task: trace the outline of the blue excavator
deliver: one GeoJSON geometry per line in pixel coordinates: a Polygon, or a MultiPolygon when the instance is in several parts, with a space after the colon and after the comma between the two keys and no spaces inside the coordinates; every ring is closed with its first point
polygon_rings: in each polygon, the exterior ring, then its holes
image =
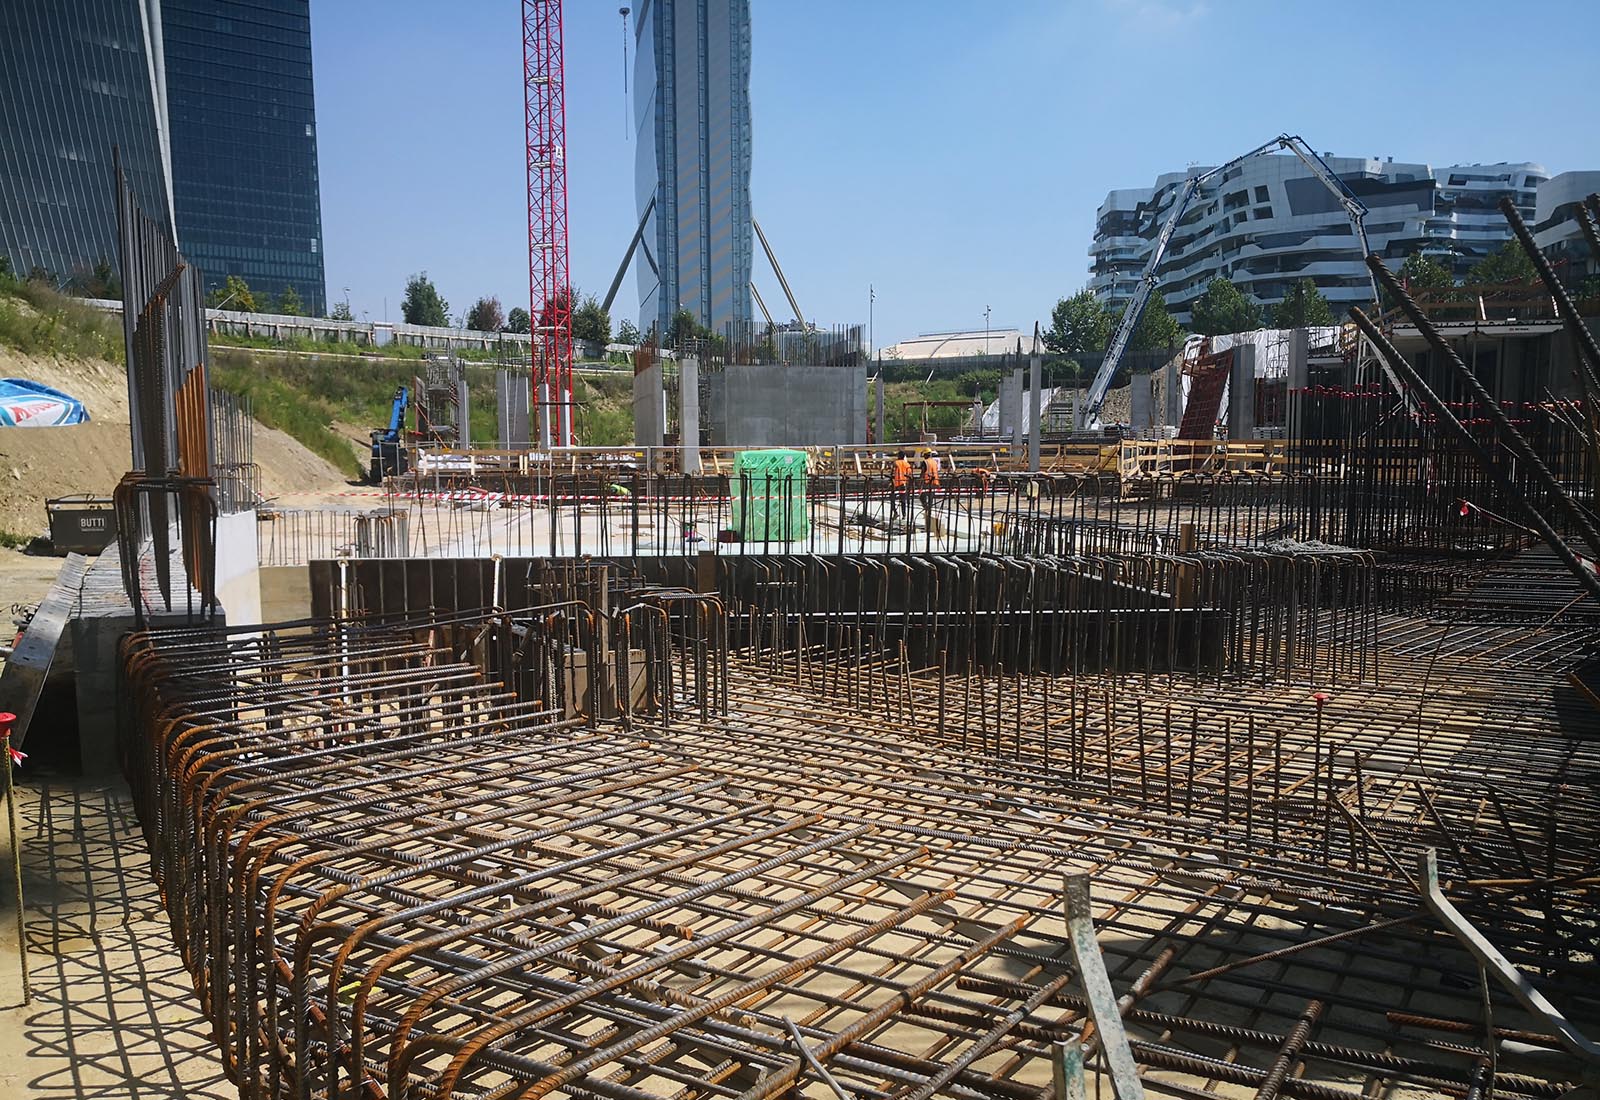
{"type": "Polygon", "coordinates": [[[369,479],[372,484],[381,484],[386,477],[403,475],[409,468],[408,454],[403,443],[402,435],[409,398],[408,388],[402,384],[396,390],[393,398],[389,422],[386,429],[373,430],[370,435],[371,443],[369,479]]]}

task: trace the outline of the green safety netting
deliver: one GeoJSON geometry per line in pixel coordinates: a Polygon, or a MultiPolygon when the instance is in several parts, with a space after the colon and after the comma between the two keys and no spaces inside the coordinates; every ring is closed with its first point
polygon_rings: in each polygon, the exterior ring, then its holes
{"type": "Polygon", "coordinates": [[[804,451],[789,449],[745,450],[736,455],[732,485],[732,527],[744,541],[794,541],[806,538],[810,530],[806,505],[807,463],[804,451]]]}

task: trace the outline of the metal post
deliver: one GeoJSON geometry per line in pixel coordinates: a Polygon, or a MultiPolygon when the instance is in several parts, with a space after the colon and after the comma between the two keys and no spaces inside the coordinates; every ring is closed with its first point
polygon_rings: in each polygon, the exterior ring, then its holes
{"type": "Polygon", "coordinates": [[[1040,471],[1043,406],[1041,386],[1042,372],[1042,360],[1036,349],[1029,359],[1029,426],[1027,441],[1028,471],[1036,473],[1040,471]]]}
{"type": "Polygon", "coordinates": [[[1089,876],[1068,874],[1065,878],[1065,906],[1067,929],[1080,978],[1110,1071],[1117,1100],[1143,1100],[1144,1094],[1115,996],[1097,943],[1093,921],[1089,876]]]}

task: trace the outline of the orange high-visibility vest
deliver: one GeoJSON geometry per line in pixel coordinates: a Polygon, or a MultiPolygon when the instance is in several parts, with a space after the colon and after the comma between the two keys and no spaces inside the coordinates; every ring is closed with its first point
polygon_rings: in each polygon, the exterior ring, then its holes
{"type": "Polygon", "coordinates": [[[911,463],[907,460],[900,457],[893,461],[891,474],[892,486],[896,488],[903,488],[908,484],[911,472],[911,463]]]}

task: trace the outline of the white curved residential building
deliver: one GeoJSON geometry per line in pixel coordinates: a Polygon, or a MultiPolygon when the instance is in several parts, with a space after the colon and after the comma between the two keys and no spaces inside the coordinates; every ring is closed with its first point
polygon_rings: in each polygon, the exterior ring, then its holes
{"type": "MultiPolygon", "coordinates": [[[[1191,203],[1173,237],[1158,273],[1159,287],[1175,317],[1187,325],[1192,304],[1218,274],[1229,279],[1260,304],[1275,305],[1295,281],[1310,277],[1337,310],[1371,301],[1371,286],[1350,221],[1338,199],[1293,155],[1254,156],[1206,183],[1191,203]]],[[[1533,220],[1537,190],[1549,178],[1542,166],[1528,162],[1453,166],[1435,172],[1428,164],[1325,156],[1329,166],[1369,208],[1365,226],[1371,248],[1396,265],[1417,251],[1447,262],[1459,276],[1511,236],[1496,206],[1501,195],[1511,195],[1524,216],[1533,220]]],[[[1153,187],[1112,190],[1099,208],[1090,256],[1090,286],[1099,299],[1119,307],[1133,294],[1157,235],[1185,178],[1208,169],[1205,165],[1159,176],[1153,187]]]]}

